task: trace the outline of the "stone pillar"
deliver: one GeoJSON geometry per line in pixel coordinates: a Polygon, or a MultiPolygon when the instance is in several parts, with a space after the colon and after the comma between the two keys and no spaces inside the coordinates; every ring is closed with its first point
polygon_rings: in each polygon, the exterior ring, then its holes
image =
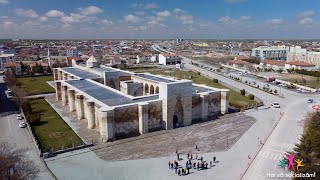
{"type": "Polygon", "coordinates": [[[221,114],[225,114],[228,113],[229,103],[229,90],[225,89],[221,89],[221,114]]]}
{"type": "Polygon", "coordinates": [[[86,105],[85,110],[86,118],[88,122],[88,129],[93,129],[95,124],[95,117],[94,106],[94,102],[90,101],[86,101],[86,105]]]}
{"type": "Polygon", "coordinates": [[[63,73],[63,80],[68,80],[68,74],[67,73],[63,73]]]}
{"type": "Polygon", "coordinates": [[[64,106],[68,104],[68,92],[67,94],[68,87],[66,85],[62,85],[62,105],[64,106]]]}
{"type": "Polygon", "coordinates": [[[208,94],[202,94],[200,95],[201,101],[201,119],[203,120],[207,120],[208,118],[208,94]]]}
{"type": "Polygon", "coordinates": [[[107,109],[100,109],[99,115],[100,125],[100,134],[103,142],[111,141],[115,140],[114,122],[114,110],[113,108],[109,108],[107,109]]]}
{"type": "Polygon", "coordinates": [[[83,95],[77,94],[76,97],[76,108],[77,116],[78,120],[80,120],[84,118],[84,104],[83,106],[84,102],[83,103],[84,99],[83,95]]]}
{"type": "Polygon", "coordinates": [[[62,71],[57,70],[58,78],[58,80],[62,80],[62,71]]]}
{"type": "Polygon", "coordinates": [[[53,72],[54,80],[58,80],[58,73],[57,69],[53,69],[53,72]]]}
{"type": "Polygon", "coordinates": [[[138,104],[139,120],[139,130],[140,134],[143,134],[148,133],[148,103],[142,103],[138,104]]]}
{"type": "Polygon", "coordinates": [[[61,100],[61,82],[57,82],[59,81],[55,82],[56,86],[55,91],[56,89],[56,100],[61,100]]]}
{"type": "Polygon", "coordinates": [[[70,112],[75,111],[75,90],[69,89],[68,92],[68,98],[69,110],[72,111],[70,112]]]}

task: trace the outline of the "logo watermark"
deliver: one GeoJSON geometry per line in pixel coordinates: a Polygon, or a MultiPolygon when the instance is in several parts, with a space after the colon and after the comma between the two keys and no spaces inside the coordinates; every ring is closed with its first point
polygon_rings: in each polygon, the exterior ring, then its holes
{"type": "Polygon", "coordinates": [[[285,170],[286,168],[288,172],[289,170],[289,173],[277,173],[279,174],[273,173],[267,173],[267,177],[273,178],[272,177],[276,178],[287,177],[285,178],[292,177],[290,178],[299,177],[308,178],[312,178],[316,177],[316,172],[310,173],[299,173],[299,167],[301,167],[305,166],[305,165],[302,158],[295,158],[296,154],[285,154],[283,158],[280,160],[279,161],[278,167],[280,167],[284,169],[285,170]]]}

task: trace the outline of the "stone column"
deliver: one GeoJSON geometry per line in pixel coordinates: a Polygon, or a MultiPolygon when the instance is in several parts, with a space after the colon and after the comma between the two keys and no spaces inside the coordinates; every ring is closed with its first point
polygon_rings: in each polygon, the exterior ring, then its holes
{"type": "Polygon", "coordinates": [[[84,104],[83,106],[84,102],[83,103],[84,99],[83,95],[77,94],[76,97],[76,108],[77,116],[78,120],[80,120],[84,118],[84,104]]]}
{"type": "Polygon", "coordinates": [[[94,106],[94,102],[90,101],[86,101],[86,105],[85,110],[86,118],[88,122],[88,129],[93,129],[95,124],[95,117],[94,106]]]}
{"type": "Polygon", "coordinates": [[[148,103],[142,103],[138,104],[139,121],[139,130],[140,134],[143,134],[148,133],[148,103]]]}
{"type": "Polygon", "coordinates": [[[67,94],[68,87],[66,85],[62,85],[62,105],[64,106],[68,104],[68,92],[67,94]]]}
{"type": "Polygon", "coordinates": [[[56,100],[61,100],[61,82],[57,82],[59,81],[55,82],[56,86],[55,91],[56,89],[56,100]]]}
{"type": "Polygon", "coordinates": [[[201,119],[203,120],[207,120],[208,118],[208,94],[202,94],[200,95],[201,101],[201,119]]]}
{"type": "Polygon", "coordinates": [[[62,71],[57,70],[58,78],[58,80],[62,80],[62,71]]]}
{"type": "Polygon", "coordinates": [[[72,111],[70,112],[75,111],[75,90],[69,89],[68,92],[68,98],[69,110],[72,111]]]}
{"type": "Polygon", "coordinates": [[[229,101],[229,90],[225,89],[221,89],[221,114],[225,114],[228,113],[229,101]]]}
{"type": "Polygon", "coordinates": [[[107,108],[105,109],[100,109],[99,115],[100,125],[100,134],[103,142],[111,141],[115,140],[114,122],[114,109],[112,108],[107,108]]]}
{"type": "Polygon", "coordinates": [[[57,69],[53,69],[53,72],[54,80],[58,80],[58,74],[57,71],[58,73],[57,69]]]}

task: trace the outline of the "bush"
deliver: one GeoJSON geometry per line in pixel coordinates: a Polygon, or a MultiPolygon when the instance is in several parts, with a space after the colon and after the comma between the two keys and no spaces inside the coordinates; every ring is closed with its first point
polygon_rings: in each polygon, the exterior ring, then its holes
{"type": "Polygon", "coordinates": [[[277,92],[276,88],[274,91],[275,95],[277,92]]]}
{"type": "Polygon", "coordinates": [[[260,88],[258,84],[257,86],[258,90],[260,88]]]}
{"type": "Polygon", "coordinates": [[[245,89],[241,89],[240,92],[240,94],[244,96],[245,94],[245,89]]]}
{"type": "Polygon", "coordinates": [[[253,94],[249,94],[248,97],[250,100],[254,100],[254,95],[253,94]]]}
{"type": "Polygon", "coordinates": [[[246,79],[245,83],[247,84],[248,82],[246,79]]]}
{"type": "Polygon", "coordinates": [[[200,71],[199,73],[198,71],[198,75],[201,75],[200,71]]]}
{"type": "Polygon", "coordinates": [[[27,119],[27,122],[31,125],[36,125],[40,123],[41,116],[37,114],[35,115],[33,115],[29,114],[26,119],[27,119]]]}
{"type": "Polygon", "coordinates": [[[213,83],[218,83],[218,79],[213,79],[213,83]]]}

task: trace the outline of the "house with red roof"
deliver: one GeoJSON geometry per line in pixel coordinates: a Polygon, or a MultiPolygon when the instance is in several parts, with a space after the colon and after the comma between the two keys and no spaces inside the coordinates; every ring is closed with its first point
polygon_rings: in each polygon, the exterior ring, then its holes
{"type": "Polygon", "coordinates": [[[315,69],[316,66],[313,64],[308,63],[303,61],[293,61],[291,62],[286,62],[285,65],[285,69],[297,69],[302,70],[302,69],[310,71],[316,70],[315,69]]]}
{"type": "Polygon", "coordinates": [[[9,62],[7,63],[3,63],[5,73],[6,72],[15,72],[15,75],[20,76],[18,75],[22,75],[21,69],[21,65],[18,63],[9,62]]]}

